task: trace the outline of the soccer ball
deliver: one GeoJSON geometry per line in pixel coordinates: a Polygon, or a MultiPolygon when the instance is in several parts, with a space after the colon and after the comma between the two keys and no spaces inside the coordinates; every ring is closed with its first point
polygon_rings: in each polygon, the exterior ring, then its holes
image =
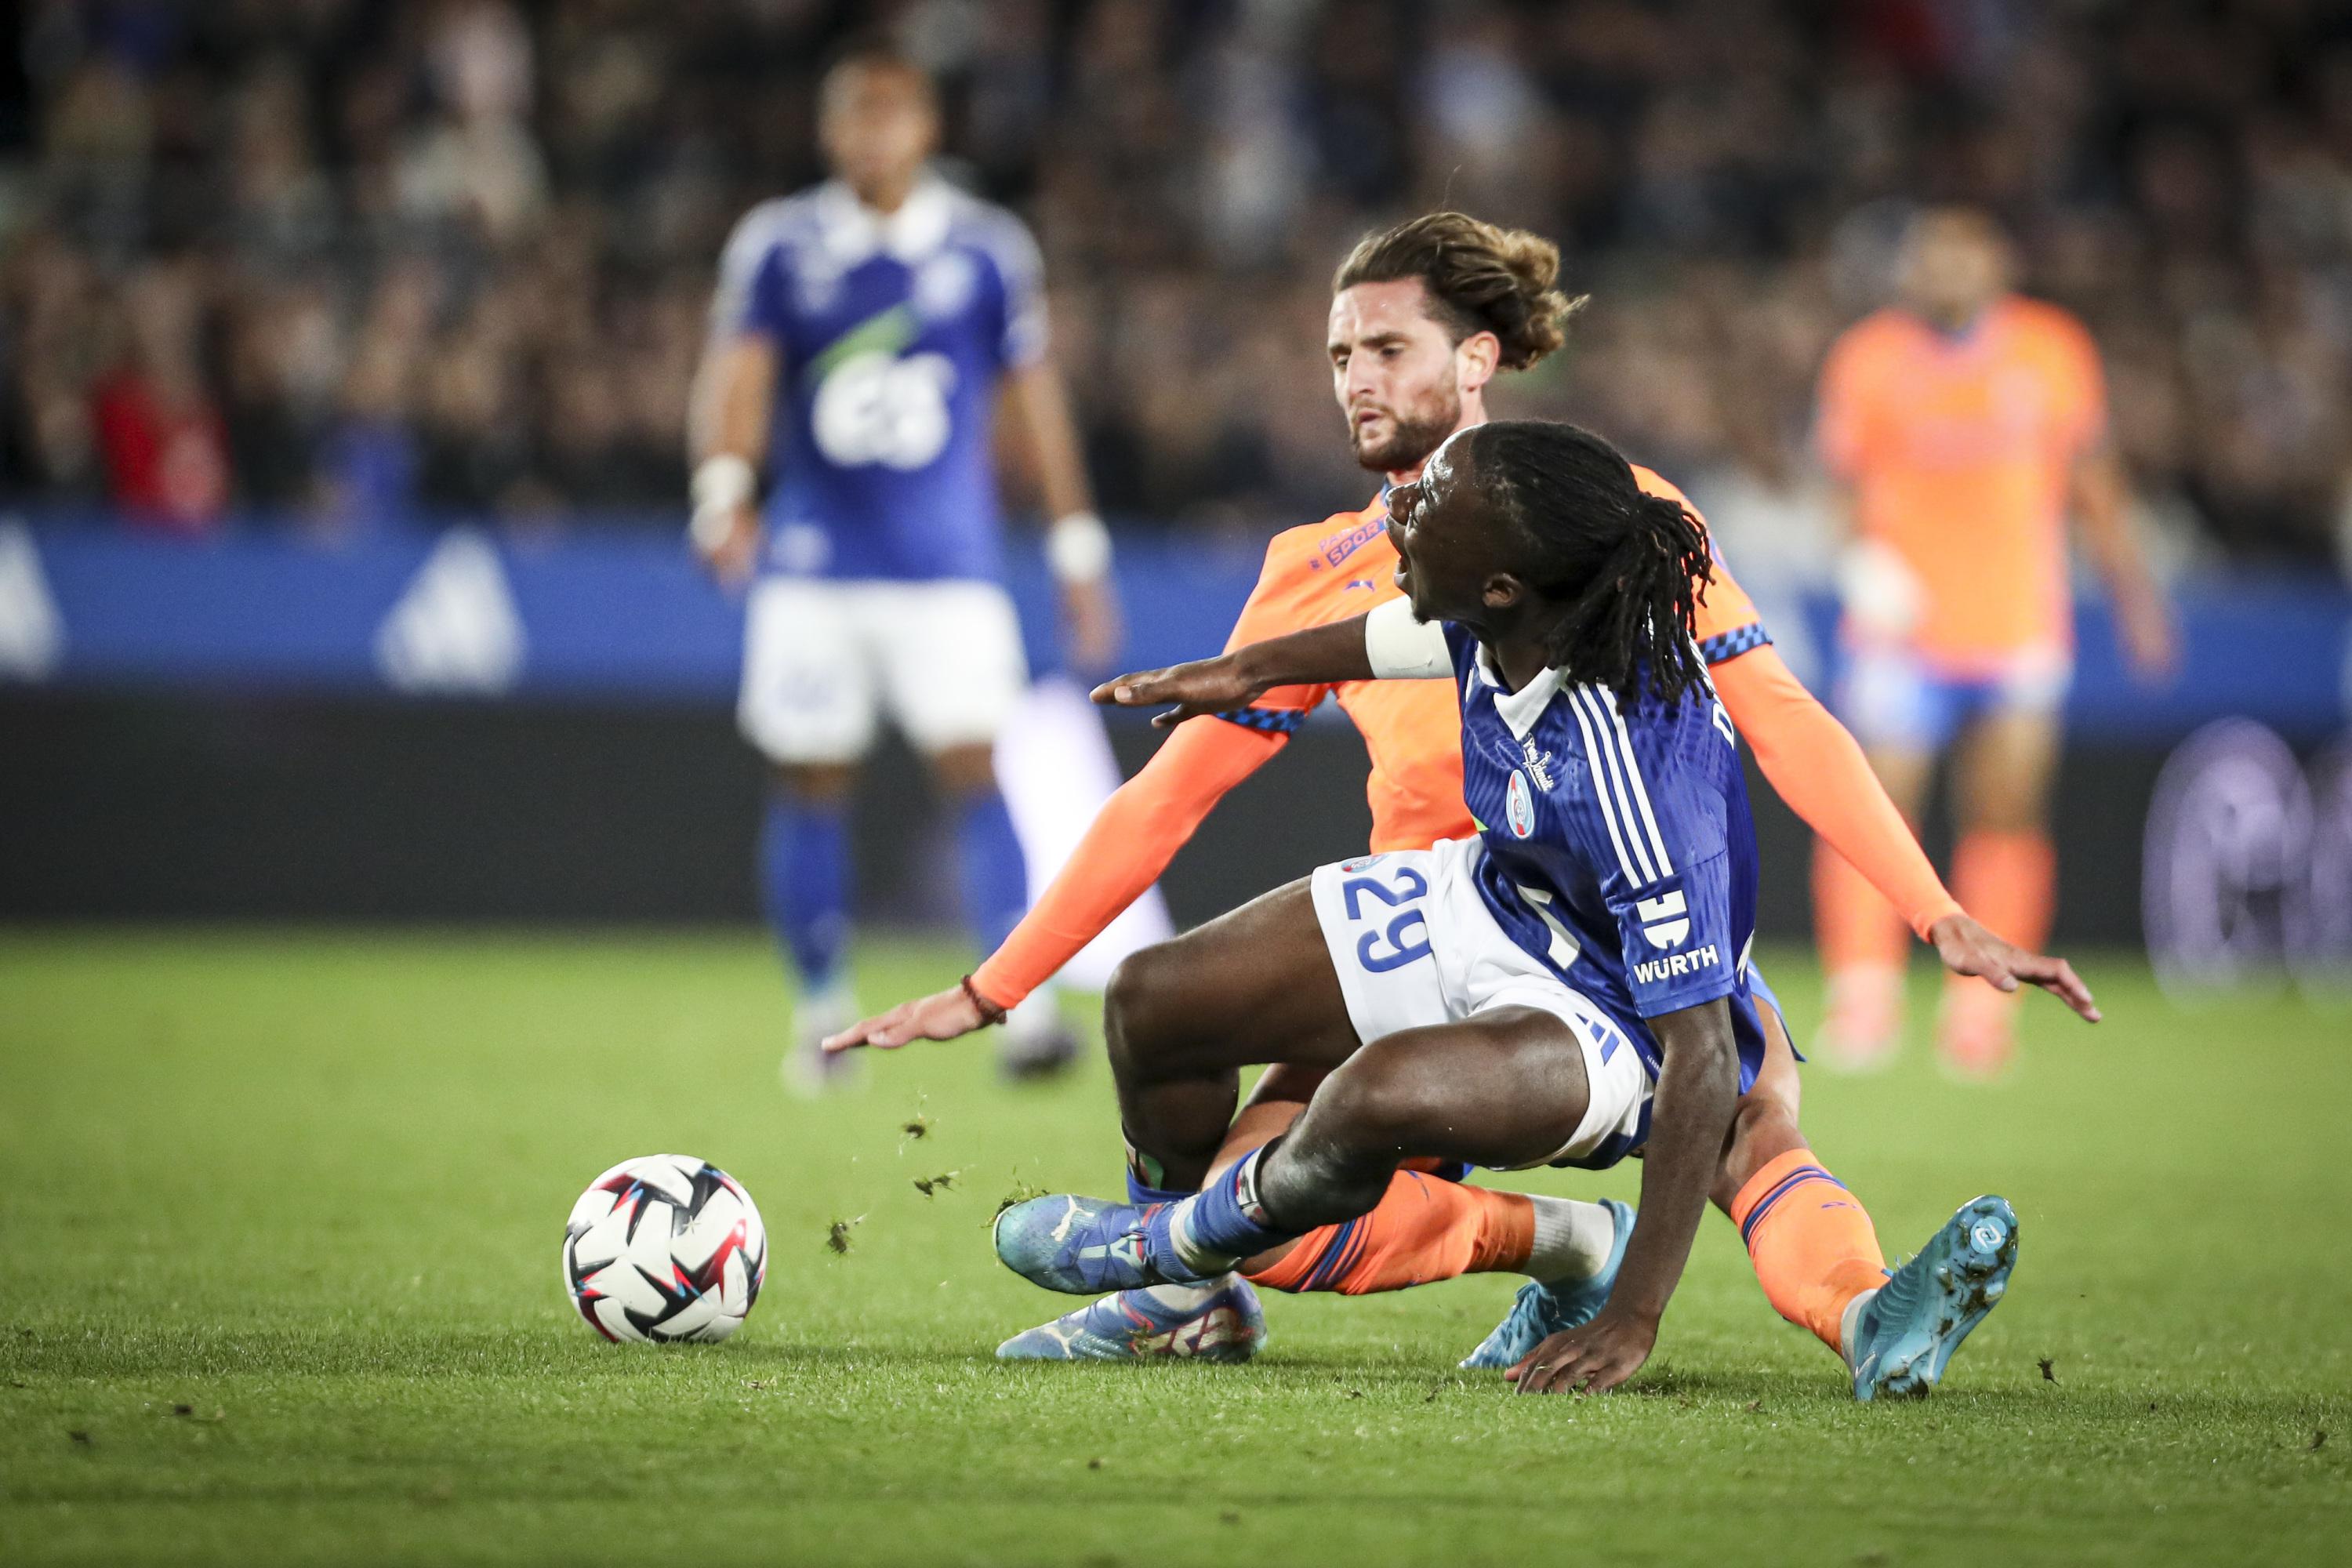
{"type": "Polygon", "coordinates": [[[756,1300],[765,1276],[766,1239],[761,1216],[744,1187],[717,1167],[697,1158],[663,1154],[625,1161],[599,1176],[572,1209],[562,1249],[563,1277],[572,1302],[589,1324],[612,1341],[711,1342],[725,1340],[740,1326],[756,1300]]]}

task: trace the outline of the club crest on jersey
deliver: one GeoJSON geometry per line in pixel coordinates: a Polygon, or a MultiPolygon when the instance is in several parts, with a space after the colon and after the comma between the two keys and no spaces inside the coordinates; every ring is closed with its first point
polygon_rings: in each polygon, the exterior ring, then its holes
{"type": "Polygon", "coordinates": [[[1506,808],[1507,824],[1514,837],[1524,839],[1531,835],[1535,824],[1532,797],[1526,773],[1515,769],[1511,773],[1507,789],[1506,808]]]}
{"type": "Polygon", "coordinates": [[[924,262],[915,274],[912,298],[917,311],[927,321],[937,321],[950,319],[968,307],[978,284],[973,262],[961,253],[949,250],[924,262]]]}

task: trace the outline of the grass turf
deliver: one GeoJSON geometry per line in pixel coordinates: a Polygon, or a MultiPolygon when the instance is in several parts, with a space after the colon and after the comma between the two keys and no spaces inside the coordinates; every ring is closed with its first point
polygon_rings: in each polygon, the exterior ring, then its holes
{"type": "MultiPolygon", "coordinates": [[[[2017,1079],[1995,1090],[1947,1086],[1919,1057],[1866,1081],[1812,1078],[1806,1118],[1817,1149],[1870,1205],[1889,1250],[1912,1247],[1960,1201],[1990,1187],[2016,1200],[2025,1245],[2014,1288],[1927,1404],[1855,1407],[1827,1352],[1769,1312],[1727,1225],[1709,1222],[1650,1370],[1618,1397],[1522,1401],[1453,1366],[1506,1306],[1514,1280],[1478,1279],[1370,1300],[1271,1298],[1272,1348],[1249,1368],[998,1366],[995,1342],[1066,1307],[996,1266],[982,1226],[1013,1184],[1105,1191],[1118,1168],[1103,1068],[1044,1089],[997,1087],[982,1041],[877,1059],[865,1090],[818,1107],[784,1100],[773,1076],[783,1011],[772,961],[756,939],[22,932],[0,937],[0,1561],[30,1563],[730,1561],[1000,1563],[1706,1562],[1846,1563],[2341,1559],[2352,1525],[2351,1264],[2327,1227],[2352,1198],[2341,1127],[2352,1084],[2345,1017],[2272,998],[2180,1011],[2129,961],[2087,964],[2111,1020],[2094,1032],[2035,1005],[2017,1079]],[[562,1219],[586,1180],[620,1157],[667,1150],[710,1157],[747,1183],[771,1227],[771,1278],[750,1325],[724,1347],[612,1347],[572,1316],[556,1277],[562,1219]],[[845,1257],[825,1247],[829,1223],[861,1216],[845,1257]],[[912,1181],[952,1170],[955,1186],[927,1199],[912,1181]]],[[[906,944],[870,950],[863,984],[873,1000],[951,981],[952,952],[906,944]]],[[[1773,971],[1801,1027],[1816,1014],[1808,965],[1790,954],[1773,971]]],[[[1635,1169],[1604,1179],[1543,1172],[1539,1190],[1633,1194],[1635,1169]]]]}

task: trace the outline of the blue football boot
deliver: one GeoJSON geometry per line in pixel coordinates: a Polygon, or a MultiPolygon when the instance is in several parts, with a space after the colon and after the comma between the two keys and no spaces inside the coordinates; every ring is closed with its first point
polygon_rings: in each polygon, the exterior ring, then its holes
{"type": "Polygon", "coordinates": [[[1169,1283],[1198,1283],[1202,1277],[1182,1270],[1166,1234],[1170,1204],[1138,1205],[1056,1194],[1006,1207],[994,1220],[992,1234],[997,1255],[1009,1268],[1044,1288],[1074,1294],[1089,1294],[1169,1283]]]}
{"type": "Polygon", "coordinates": [[[1012,1338],[996,1349],[998,1360],[1127,1361],[1171,1358],[1216,1363],[1242,1363],[1253,1357],[1267,1338],[1265,1319],[1255,1290],[1238,1275],[1232,1275],[1206,1303],[1179,1310],[1160,1302],[1150,1290],[1122,1290],[1012,1338]]]}
{"type": "Polygon", "coordinates": [[[1964,1205],[1917,1255],[1897,1268],[1856,1313],[1849,1356],[1856,1401],[1868,1402],[1881,1394],[1897,1397],[1924,1397],[1937,1384],[1955,1349],[2003,1296],[2019,1251],[2018,1219],[2011,1205],[2001,1197],[1988,1194],[1964,1205]]]}
{"type": "Polygon", "coordinates": [[[1588,1279],[1548,1286],[1532,1280],[1521,1287],[1507,1317],[1460,1365],[1465,1368],[1498,1369],[1514,1366],[1549,1335],[1588,1323],[1602,1310],[1618,1276],[1635,1222],[1635,1211],[1621,1202],[1602,1199],[1616,1225],[1609,1258],[1601,1271],[1588,1279]]]}

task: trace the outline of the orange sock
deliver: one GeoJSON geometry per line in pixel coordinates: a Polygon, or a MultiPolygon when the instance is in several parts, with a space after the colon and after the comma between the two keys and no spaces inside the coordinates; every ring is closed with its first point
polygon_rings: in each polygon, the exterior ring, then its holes
{"type": "Polygon", "coordinates": [[[1810,1330],[1834,1352],[1842,1352],[1842,1317],[1854,1297],[1885,1282],[1885,1262],[1869,1215],[1855,1198],[1817,1162],[1810,1149],[1799,1148],[1771,1160],[1741,1188],[1731,1209],[1768,1300],[1786,1320],[1810,1330]]]}
{"type": "Polygon", "coordinates": [[[1907,956],[1909,933],[1895,909],[1836,851],[1823,842],[1815,844],[1812,880],[1818,943],[1825,969],[1832,978],[1850,973],[1874,972],[1898,976],[1907,956]]]}
{"type": "Polygon", "coordinates": [[[1274,1266],[1248,1276],[1256,1284],[1290,1292],[1327,1290],[1348,1294],[1378,1293],[1467,1274],[1516,1268],[1526,1263],[1535,1245],[1534,1205],[1527,1195],[1476,1187],[1401,1170],[1376,1208],[1350,1222],[1309,1232],[1274,1266]]]}
{"type": "MultiPolygon", "coordinates": [[[[2055,890],[2055,854],[2049,837],[2041,832],[1978,830],[1964,835],[1955,849],[1954,894],[1972,915],[2000,936],[2036,952],[2046,942],[2053,916],[2055,890]]],[[[1966,995],[1971,1005],[1994,1005],[2005,1011],[2015,997],[2004,996],[1976,980],[1952,975],[1948,980],[1955,999],[1966,995]]]]}

